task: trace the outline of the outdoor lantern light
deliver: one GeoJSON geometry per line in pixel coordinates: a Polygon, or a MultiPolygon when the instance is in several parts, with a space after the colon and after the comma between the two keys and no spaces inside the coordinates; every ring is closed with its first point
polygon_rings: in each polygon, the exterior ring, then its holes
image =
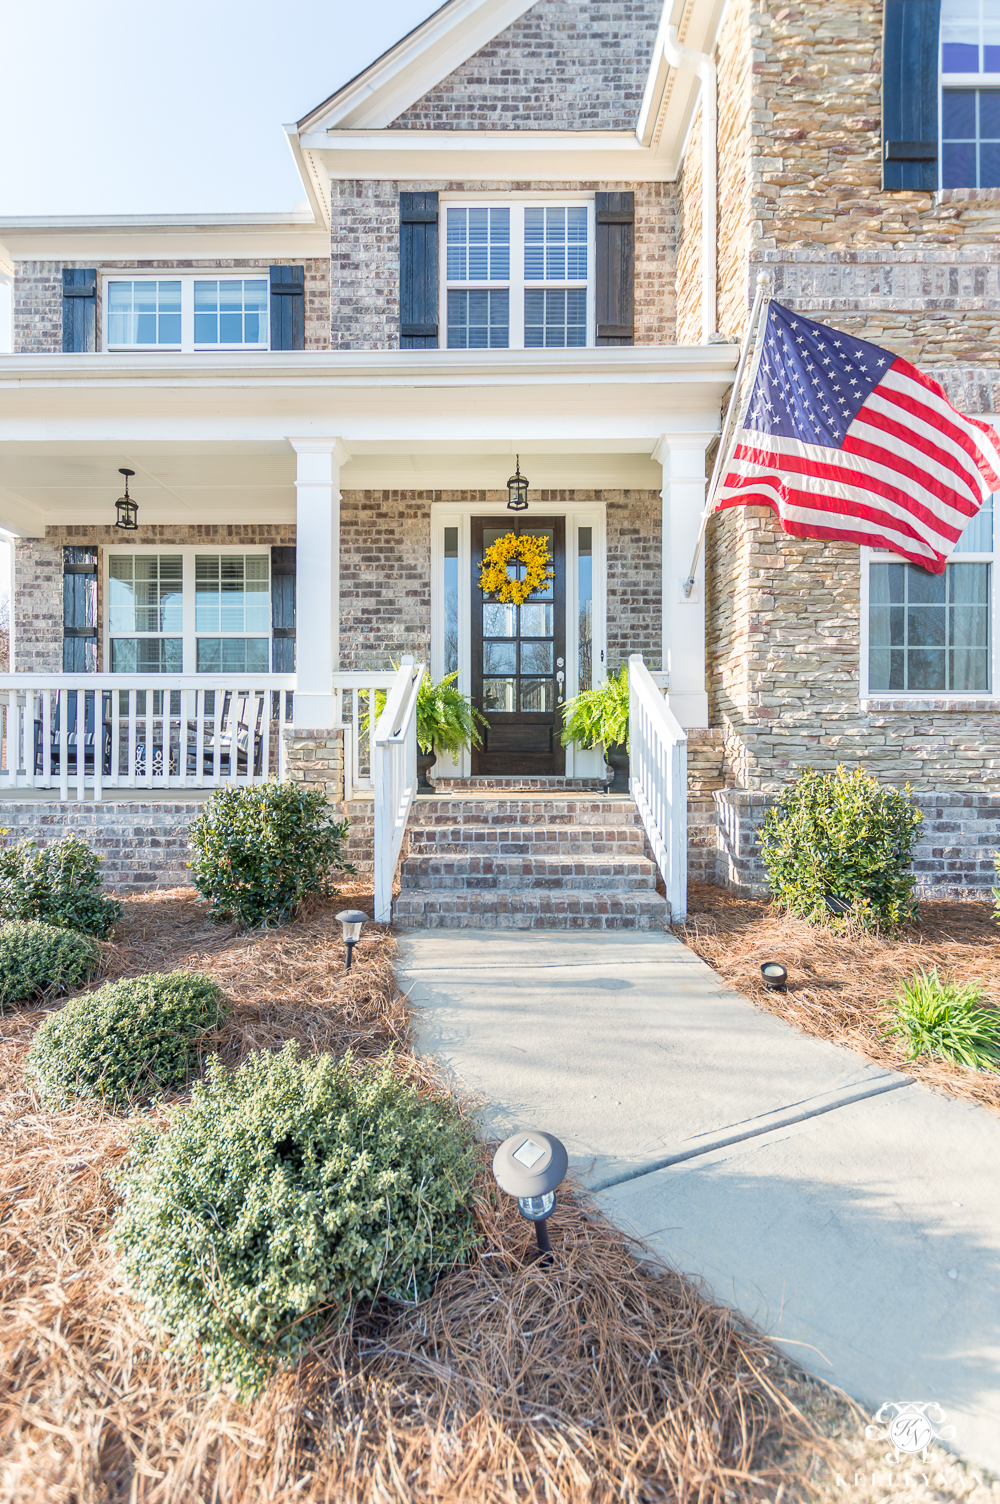
{"type": "Polygon", "coordinates": [[[824,893],[824,900],[827,910],[836,917],[842,917],[851,913],[853,905],[850,900],[831,893],[824,893]]]}
{"type": "Polygon", "coordinates": [[[118,472],[125,477],[125,494],[116,501],[117,520],[114,526],[119,529],[131,531],[138,530],[137,518],[137,504],[129,497],[128,486],[129,478],[135,475],[134,469],[120,468],[118,472]]]}
{"type": "Polygon", "coordinates": [[[785,967],[774,961],[769,961],[761,965],[760,969],[765,986],[770,990],[783,992],[786,990],[787,972],[785,967]]]}
{"type": "Polygon", "coordinates": [[[552,1250],[545,1223],[556,1205],[555,1190],[565,1177],[568,1166],[568,1156],[564,1145],[551,1134],[533,1130],[518,1133],[507,1139],[497,1151],[493,1161],[493,1174],[503,1192],[517,1198],[519,1211],[524,1218],[534,1223],[538,1247],[541,1253],[546,1254],[552,1250]]]}
{"type": "Polygon", "coordinates": [[[343,939],[346,947],[346,963],[345,970],[349,970],[351,966],[354,946],[360,939],[362,926],[368,916],[359,910],[345,910],[336,915],[337,920],[342,924],[343,939]]]}
{"type": "Polygon", "coordinates": [[[514,511],[520,511],[528,508],[527,492],[528,488],[528,479],[521,476],[519,469],[519,456],[516,456],[516,473],[508,479],[507,485],[509,497],[506,509],[514,511]]]}

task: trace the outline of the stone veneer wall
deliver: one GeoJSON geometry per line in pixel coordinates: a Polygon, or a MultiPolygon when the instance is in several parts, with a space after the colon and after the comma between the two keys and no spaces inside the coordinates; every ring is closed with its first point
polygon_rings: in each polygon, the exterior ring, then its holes
{"type": "MultiPolygon", "coordinates": [[[[11,667],[14,672],[62,672],[63,593],[62,554],[63,546],[122,546],[123,538],[113,525],[48,527],[43,538],[16,539],[13,549],[12,614],[13,661],[11,667]]],[[[158,545],[167,550],[172,546],[201,545],[205,547],[243,545],[250,547],[295,544],[295,524],[268,524],[142,525],[129,541],[137,545],[158,545]]],[[[103,649],[103,555],[98,553],[98,639],[99,663],[103,649]]]]}
{"type": "Polygon", "coordinates": [[[648,67],[661,9],[658,0],[541,0],[392,122],[391,130],[570,129],[632,130],[641,106],[648,67]]]}
{"type": "Polygon", "coordinates": [[[320,791],[337,804],[344,798],[344,734],[342,728],[285,728],[282,734],[285,779],[289,782],[301,785],[311,792],[320,791]]]}
{"type": "Polygon", "coordinates": [[[22,261],[17,263],[14,293],[14,349],[16,353],[60,353],[62,349],[62,268],[98,266],[97,320],[97,348],[101,349],[103,302],[101,280],[105,275],[126,272],[185,272],[204,273],[241,271],[266,273],[270,265],[288,264],[305,265],[305,348],[312,351],[330,348],[330,264],[326,259],[277,257],[272,260],[220,258],[192,260],[128,260],[22,261]]]}
{"type": "Polygon", "coordinates": [[[507,192],[528,189],[547,192],[629,190],[635,193],[635,344],[671,344],[675,337],[674,277],[676,221],[676,187],[669,183],[543,182],[483,182],[432,180],[402,184],[394,181],[348,180],[331,184],[331,346],[336,349],[397,349],[399,344],[399,190],[480,193],[496,200],[507,192]]]}

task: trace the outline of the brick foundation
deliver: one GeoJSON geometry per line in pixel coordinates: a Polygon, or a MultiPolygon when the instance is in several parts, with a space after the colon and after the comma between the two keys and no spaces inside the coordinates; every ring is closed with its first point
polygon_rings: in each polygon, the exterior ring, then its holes
{"type": "Polygon", "coordinates": [[[42,847],[72,835],[86,841],[101,858],[104,885],[121,893],[142,892],[154,887],[171,887],[190,884],[188,832],[190,824],[202,811],[205,800],[194,799],[169,803],[147,803],[116,801],[55,802],[34,800],[4,800],[0,806],[0,825],[6,828],[8,844],[25,839],[35,840],[42,847]]]}

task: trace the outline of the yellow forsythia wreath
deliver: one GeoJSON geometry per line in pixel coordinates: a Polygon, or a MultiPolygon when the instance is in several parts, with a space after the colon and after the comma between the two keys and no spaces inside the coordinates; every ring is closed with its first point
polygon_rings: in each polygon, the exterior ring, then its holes
{"type": "Polygon", "coordinates": [[[508,532],[485,551],[481,568],[480,584],[483,591],[503,603],[523,604],[534,592],[544,588],[553,575],[548,542],[544,537],[520,536],[508,532]],[[518,562],[524,565],[525,577],[520,580],[510,578],[507,572],[508,564],[518,562]]]}

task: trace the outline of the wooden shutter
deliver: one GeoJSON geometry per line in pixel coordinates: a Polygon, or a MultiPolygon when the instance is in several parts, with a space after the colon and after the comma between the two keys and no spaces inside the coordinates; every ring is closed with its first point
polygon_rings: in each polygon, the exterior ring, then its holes
{"type": "Polygon", "coordinates": [[[605,192],[595,194],[596,221],[596,345],[601,346],[634,344],[634,192],[605,192]]]}
{"type": "Polygon", "coordinates": [[[98,639],[97,618],[97,583],[98,553],[96,547],[63,547],[63,671],[71,673],[96,672],[98,639]]]}
{"type": "Polygon", "coordinates": [[[270,349],[275,350],[305,350],[304,292],[304,266],[270,266],[270,349]]]}
{"type": "Polygon", "coordinates": [[[295,667],[296,548],[291,546],[274,546],[271,550],[272,673],[293,673],[295,667]]]}
{"type": "Polygon", "coordinates": [[[400,349],[438,348],[439,297],[438,222],[438,192],[400,193],[400,349]]]}
{"type": "Polygon", "coordinates": [[[94,352],[96,348],[96,269],[64,268],[62,273],[63,289],[62,306],[63,352],[74,353],[94,352]]]}
{"type": "Polygon", "coordinates": [[[938,91],[940,0],[885,0],[882,69],[882,181],[884,190],[934,190],[938,187],[938,91]]]}

